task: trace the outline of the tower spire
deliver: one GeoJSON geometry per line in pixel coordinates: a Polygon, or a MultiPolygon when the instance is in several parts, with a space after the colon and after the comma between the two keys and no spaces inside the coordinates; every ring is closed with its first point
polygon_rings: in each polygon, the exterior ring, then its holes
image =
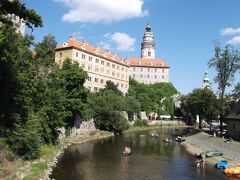
{"type": "Polygon", "coordinates": [[[147,20],[147,24],[145,30],[145,32],[143,38],[143,42],[141,44],[141,58],[152,59],[156,58],[155,57],[155,45],[154,38],[153,34],[152,29],[149,23],[149,20],[147,20]]]}

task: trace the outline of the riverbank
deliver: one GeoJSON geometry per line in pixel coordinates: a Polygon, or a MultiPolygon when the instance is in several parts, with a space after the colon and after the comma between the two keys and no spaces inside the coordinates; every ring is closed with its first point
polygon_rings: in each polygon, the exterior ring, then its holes
{"type": "Polygon", "coordinates": [[[52,170],[52,169],[57,163],[57,159],[64,151],[67,147],[73,144],[79,144],[94,140],[100,139],[108,137],[113,136],[113,133],[109,132],[96,130],[96,131],[87,132],[76,135],[72,135],[61,140],[59,144],[55,146],[50,146],[46,145],[41,148],[40,153],[41,155],[39,159],[32,161],[24,161],[20,159],[15,163],[14,167],[12,167],[12,172],[7,176],[2,179],[14,180],[18,180],[23,179],[23,180],[42,179],[49,179],[49,175],[51,174],[52,170]]]}
{"type": "MultiPolygon", "coordinates": [[[[97,130],[95,131],[87,132],[74,135],[72,135],[61,140],[59,144],[55,146],[43,146],[40,153],[41,155],[39,159],[33,161],[29,161],[17,160],[17,161],[12,169],[12,172],[7,176],[3,178],[6,179],[15,179],[19,180],[22,179],[26,180],[35,179],[48,179],[50,173],[51,175],[52,169],[57,163],[58,158],[64,151],[67,147],[73,144],[79,144],[94,140],[100,139],[112,136],[114,135],[113,133],[104,131],[97,130]]],[[[127,130],[124,133],[157,129],[178,128],[184,128],[188,126],[181,124],[169,124],[161,125],[157,124],[159,125],[152,125],[144,127],[132,126],[127,130]]]]}
{"type": "Polygon", "coordinates": [[[213,151],[215,150],[223,152],[225,154],[221,157],[206,158],[206,163],[208,163],[212,165],[215,165],[218,160],[220,160],[224,159],[229,161],[230,162],[230,166],[240,166],[240,143],[235,141],[232,141],[227,143],[226,139],[221,138],[219,137],[215,137],[206,133],[202,132],[198,133],[188,137],[186,137],[186,141],[182,144],[185,146],[187,151],[188,151],[192,154],[198,154],[207,151],[213,151]]]}

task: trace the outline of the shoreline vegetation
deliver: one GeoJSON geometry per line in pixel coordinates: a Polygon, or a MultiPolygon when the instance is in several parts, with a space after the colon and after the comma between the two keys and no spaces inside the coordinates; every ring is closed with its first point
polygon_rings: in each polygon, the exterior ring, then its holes
{"type": "MultiPolygon", "coordinates": [[[[58,161],[58,157],[63,154],[65,149],[70,146],[74,144],[80,144],[99,139],[108,138],[106,137],[114,136],[114,133],[105,131],[96,130],[96,131],[87,132],[76,135],[72,134],[71,136],[61,139],[59,144],[50,146],[49,145],[45,145],[41,147],[41,155],[38,159],[31,161],[26,161],[19,159],[15,160],[7,169],[8,173],[3,179],[11,180],[14,179],[21,179],[25,180],[38,179],[50,179],[49,176],[51,174],[52,170],[56,165],[58,161]]],[[[167,124],[165,125],[151,125],[142,127],[136,126],[132,126],[127,130],[122,133],[127,133],[141,131],[154,129],[169,128],[183,128],[188,126],[181,124],[167,124]]]]}
{"type": "Polygon", "coordinates": [[[216,150],[220,151],[224,153],[223,156],[218,156],[210,158],[206,158],[205,161],[207,163],[214,166],[219,160],[225,160],[229,161],[230,165],[230,167],[239,166],[240,166],[240,153],[235,150],[240,148],[240,143],[236,141],[234,141],[227,143],[226,139],[219,137],[215,137],[204,132],[199,132],[199,133],[186,137],[186,141],[183,144],[183,145],[189,153],[193,155],[195,154],[199,154],[203,152],[216,150]]]}

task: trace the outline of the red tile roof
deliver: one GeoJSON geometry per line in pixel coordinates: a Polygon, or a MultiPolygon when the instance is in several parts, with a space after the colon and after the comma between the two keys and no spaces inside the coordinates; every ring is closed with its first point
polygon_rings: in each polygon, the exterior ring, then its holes
{"type": "Polygon", "coordinates": [[[67,42],[63,43],[63,44],[56,47],[56,51],[63,50],[61,49],[73,48],[80,49],[80,50],[90,54],[92,54],[99,57],[107,59],[114,62],[119,63],[123,65],[127,66],[126,62],[122,61],[121,58],[114,54],[111,54],[109,50],[105,51],[98,47],[95,47],[90,45],[86,42],[82,41],[79,41],[74,38],[70,38],[67,42]]]}
{"type": "Polygon", "coordinates": [[[160,59],[153,59],[137,58],[126,58],[125,61],[131,68],[131,66],[133,67],[137,67],[135,66],[142,67],[156,67],[169,68],[169,67],[165,62],[164,60],[160,59]]]}

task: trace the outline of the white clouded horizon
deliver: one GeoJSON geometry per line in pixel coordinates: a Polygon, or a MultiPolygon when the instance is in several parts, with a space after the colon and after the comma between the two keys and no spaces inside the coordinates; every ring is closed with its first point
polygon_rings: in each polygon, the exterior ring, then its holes
{"type": "Polygon", "coordinates": [[[145,0],[55,0],[56,2],[61,3],[70,8],[68,12],[63,15],[62,20],[68,22],[73,23],[77,22],[86,23],[106,23],[114,21],[119,21],[136,17],[142,17],[148,15],[148,11],[142,9],[143,4],[145,0]]]}
{"type": "Polygon", "coordinates": [[[232,38],[232,39],[227,42],[227,44],[232,45],[236,45],[240,44],[240,35],[238,36],[236,36],[232,38]]]}
{"type": "Polygon", "coordinates": [[[225,28],[220,30],[220,34],[223,36],[227,35],[231,35],[240,34],[240,28],[225,28]]]}

